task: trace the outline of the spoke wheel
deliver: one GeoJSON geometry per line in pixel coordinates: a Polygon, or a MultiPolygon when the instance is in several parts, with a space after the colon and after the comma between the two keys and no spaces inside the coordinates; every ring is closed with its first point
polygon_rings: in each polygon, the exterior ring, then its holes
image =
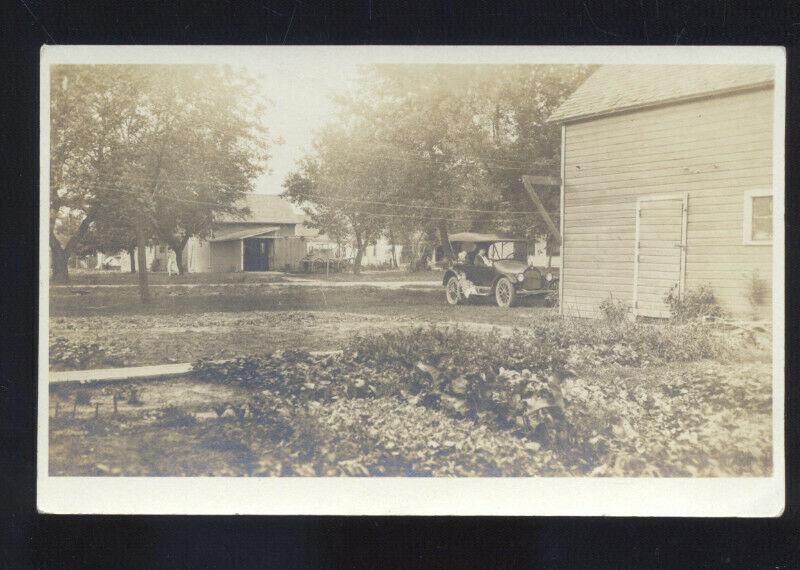
{"type": "Polygon", "coordinates": [[[495,299],[498,306],[502,308],[507,308],[512,306],[515,300],[516,292],[510,280],[506,277],[502,277],[497,282],[495,286],[495,299]]]}
{"type": "Polygon", "coordinates": [[[460,285],[456,277],[450,277],[446,285],[446,297],[448,304],[453,305],[457,305],[463,300],[463,296],[460,285]]]}

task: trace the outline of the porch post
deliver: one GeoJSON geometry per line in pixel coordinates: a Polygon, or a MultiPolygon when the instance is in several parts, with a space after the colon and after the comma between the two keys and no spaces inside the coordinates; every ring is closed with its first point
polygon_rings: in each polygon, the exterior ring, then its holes
{"type": "Polygon", "coordinates": [[[240,239],[240,271],[244,272],[244,239],[240,239]]]}

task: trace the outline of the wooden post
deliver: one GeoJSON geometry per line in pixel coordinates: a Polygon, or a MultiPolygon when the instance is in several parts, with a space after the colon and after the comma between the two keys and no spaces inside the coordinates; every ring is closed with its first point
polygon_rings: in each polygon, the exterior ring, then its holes
{"type": "Polygon", "coordinates": [[[114,393],[113,396],[113,414],[116,416],[118,412],[118,397],[116,393],[114,393]]]}
{"type": "Polygon", "coordinates": [[[55,406],[54,418],[58,418],[59,414],[60,406],[60,402],[57,399],[55,406]]]}
{"type": "Polygon", "coordinates": [[[541,216],[547,225],[552,236],[561,244],[561,237],[559,232],[536,192],[533,184],[550,185],[560,185],[560,181],[558,177],[538,177],[523,175],[522,180],[525,187],[541,216]]]}

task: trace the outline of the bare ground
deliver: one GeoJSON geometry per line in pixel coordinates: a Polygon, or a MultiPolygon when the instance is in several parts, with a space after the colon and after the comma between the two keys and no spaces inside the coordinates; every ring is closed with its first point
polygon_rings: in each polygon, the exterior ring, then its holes
{"type": "MultiPolygon", "coordinates": [[[[454,323],[476,328],[523,327],[553,314],[555,310],[533,303],[508,310],[501,309],[482,299],[457,308],[446,305],[442,290],[421,291],[398,288],[351,286],[334,288],[267,284],[204,285],[190,287],[165,287],[153,290],[153,301],[148,305],[141,305],[133,288],[104,287],[84,288],[52,288],[50,296],[50,338],[64,338],[70,341],[97,344],[123,356],[124,365],[130,366],[193,361],[201,357],[218,358],[262,354],[280,349],[337,350],[357,332],[388,330],[400,326],[454,323]]],[[[64,369],[56,363],[53,369],[64,369]]]]}

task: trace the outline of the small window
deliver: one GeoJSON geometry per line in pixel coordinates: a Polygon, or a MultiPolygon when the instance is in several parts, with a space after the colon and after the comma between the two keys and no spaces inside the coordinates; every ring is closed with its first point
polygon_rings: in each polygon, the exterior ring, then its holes
{"type": "Polygon", "coordinates": [[[164,253],[166,252],[166,246],[164,245],[159,245],[158,251],[163,254],[164,253]]]}
{"type": "Polygon", "coordinates": [[[749,245],[771,244],[773,239],[773,199],[771,190],[754,190],[746,193],[744,198],[743,227],[743,243],[749,245]]]}

